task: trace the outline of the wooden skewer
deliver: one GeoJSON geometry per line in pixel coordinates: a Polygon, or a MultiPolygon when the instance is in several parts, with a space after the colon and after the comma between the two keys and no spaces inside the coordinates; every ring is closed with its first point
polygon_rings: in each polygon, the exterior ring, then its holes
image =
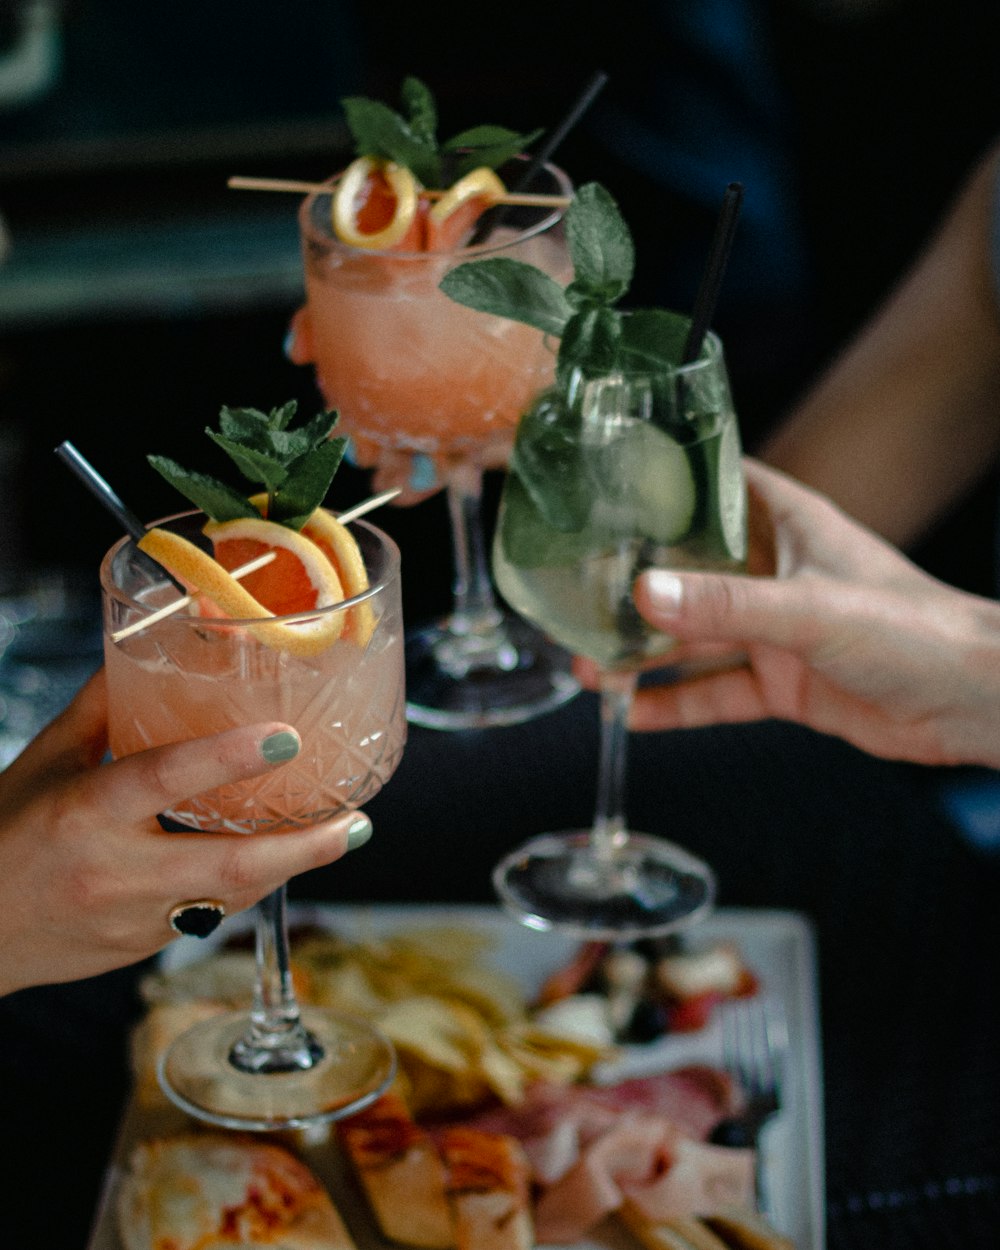
{"type": "MultiPolygon", "coordinates": [[[[113,642],[118,642],[142,630],[179,611],[191,603],[191,596],[185,595],[158,609],[142,619],[113,633],[111,637],[113,642]]],[[[375,495],[338,515],[338,520],[345,524],[359,517],[389,501],[400,493],[400,488],[391,488],[375,495]]],[[[274,551],[263,554],[231,571],[232,577],[239,579],[267,565],[277,557],[274,551]]]]}
{"type": "MultiPolygon", "coordinates": [[[[256,177],[231,176],[226,185],[232,189],[254,190],[306,194],[334,194],[336,184],[256,177]]],[[[559,207],[569,206],[571,197],[545,194],[511,192],[497,198],[494,203],[516,206],[559,207]]],[[[419,193],[421,197],[433,200],[441,199],[448,192],[438,189],[421,189],[419,193]]]]}

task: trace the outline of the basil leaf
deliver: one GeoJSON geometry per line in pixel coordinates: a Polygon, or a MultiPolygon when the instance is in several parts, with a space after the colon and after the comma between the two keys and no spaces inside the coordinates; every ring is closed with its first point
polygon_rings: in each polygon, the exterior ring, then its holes
{"type": "Polygon", "coordinates": [[[439,288],[453,300],[470,308],[530,325],[547,334],[561,336],[571,310],[558,283],[538,268],[510,258],[497,257],[463,263],[445,274],[439,288]]]}

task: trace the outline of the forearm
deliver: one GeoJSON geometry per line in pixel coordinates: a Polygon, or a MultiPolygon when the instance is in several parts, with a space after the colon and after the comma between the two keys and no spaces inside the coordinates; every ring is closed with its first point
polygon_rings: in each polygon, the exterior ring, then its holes
{"type": "Polygon", "coordinates": [[[847,512],[899,545],[908,546],[985,474],[1000,453],[1000,324],[989,252],[990,219],[999,153],[994,152],[980,164],[935,238],[899,287],[763,447],[762,458],[834,498],[847,512]]]}

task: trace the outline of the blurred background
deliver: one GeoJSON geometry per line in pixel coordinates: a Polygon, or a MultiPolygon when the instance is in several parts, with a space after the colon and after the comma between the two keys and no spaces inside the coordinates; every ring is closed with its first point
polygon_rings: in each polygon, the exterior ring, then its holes
{"type": "MultiPolygon", "coordinates": [[[[294,397],[309,414],[320,405],[310,372],[288,363],[281,346],[302,292],[294,197],[227,191],[230,174],[326,178],[352,155],[338,101],[356,92],[395,102],[404,75],[421,76],[438,96],[443,135],[481,122],[552,130],[597,69],[610,75],[600,98],[557,155],[576,182],[600,179],[618,197],[638,245],[634,302],[690,308],[725,185],[744,182],[744,210],[718,314],[746,443],[751,450],[908,265],[970,165],[1000,129],[1000,7],[995,0],[513,0],[465,12],[453,3],[352,0],[0,0],[0,768],[98,662],[97,563],[119,530],[52,455],[69,438],[145,520],[176,509],[176,497],[144,461],[154,451],[209,468],[203,431],[224,404],[268,408],[294,397]]],[[[945,825],[921,770],[874,759],[831,739],[771,723],[635,737],[630,807],[637,826],[675,838],[718,867],[722,902],[800,908],[818,925],[823,989],[831,1246],[898,1246],[887,1234],[892,1215],[858,1206],[856,1196],[944,1177],[995,1175],[994,1032],[983,1027],[996,955],[995,879],[945,825]]],[[[590,820],[598,719],[589,695],[533,725],[481,735],[414,731],[394,782],[367,807],[380,834],[367,853],[297,882],[302,898],[490,899],[490,866],[522,835],[590,820]]],[[[8,1089],[48,1054],[83,1100],[75,1113],[110,1145],[126,1080],[120,1021],[133,1008],[129,977],[120,976],[116,1011],[84,985],[70,990],[84,1025],[68,1058],[57,1034],[16,1018],[8,1089]]],[[[412,623],[448,607],[451,560],[444,501],[377,514],[403,548],[405,614],[412,623]]],[[[914,554],[935,574],[970,589],[991,592],[996,480],[958,506],[914,554]]],[[[21,1115],[19,1195],[41,1191],[66,1082],[21,1115]]],[[[86,1224],[106,1153],[95,1147],[74,1161],[78,1191],[51,1219],[86,1224]]],[[[366,476],[344,467],[334,497],[341,508],[367,494],[366,476]]],[[[81,1245],[79,1235],[61,1240],[46,1226],[45,1245],[81,1245]]],[[[930,1217],[919,1188],[911,1219],[930,1217]]]]}
{"type": "MultiPolygon", "coordinates": [[[[906,266],[967,168],[1000,125],[996,67],[1000,6],[981,0],[635,0],[624,6],[514,0],[463,24],[452,5],[346,0],[178,0],[154,7],[121,0],[0,0],[0,492],[0,593],[7,597],[7,620],[43,611],[68,628],[64,588],[95,590],[97,561],[118,530],[52,456],[57,442],[70,438],[145,520],[173,509],[176,499],[143,459],[151,451],[204,461],[203,431],[223,403],[267,408],[293,397],[308,411],[320,403],[310,373],[287,362],[281,344],[302,292],[294,196],[229,191],[231,173],[325,178],[352,155],[338,102],[345,94],[365,93],[396,103],[404,74],[422,77],[438,95],[442,135],[482,122],[552,130],[597,69],[610,75],[600,98],[558,153],[576,182],[598,178],[616,194],[636,236],[639,268],[631,300],[689,308],[723,190],[731,179],[746,184],[744,212],[716,324],[725,341],[746,443],[750,449],[906,266]]],[[[447,605],[451,572],[444,504],[439,497],[411,510],[385,509],[380,517],[403,546],[408,619],[433,616],[447,605]]],[[[917,554],[934,572],[973,589],[989,589],[993,483],[946,521],[917,554]]],[[[364,476],[345,468],[336,499],[342,506],[367,492],[364,476]]]]}
{"type": "MultiPolygon", "coordinates": [[[[746,184],[745,211],[717,321],[726,342],[746,439],[750,446],[873,304],[916,250],[963,173],[1000,124],[995,66],[1000,6],[980,0],[634,0],[625,6],[515,0],[463,28],[452,5],[346,0],[178,0],[154,7],[121,0],[0,0],[0,215],[5,223],[0,270],[0,477],[6,506],[0,562],[0,587],[12,588],[33,565],[93,568],[114,526],[80,495],[50,453],[59,440],[70,437],[145,518],[173,501],[142,459],[149,450],[182,456],[223,402],[265,407],[294,396],[307,408],[318,405],[311,377],[281,354],[285,327],[301,293],[294,197],[227,191],[230,173],[324,177],[350,155],[338,101],[348,93],[370,93],[396,103],[403,75],[420,75],[438,95],[443,134],[483,121],[552,129],[595,69],[611,76],[596,105],[559,153],[576,182],[598,177],[617,195],[636,235],[639,263],[634,299],[689,306],[722,190],[734,178],[746,184]]],[[[986,526],[981,568],[968,544],[937,543],[936,554],[967,580],[985,574],[986,526]]],[[[439,500],[400,520],[405,529],[434,525],[439,500]]]]}

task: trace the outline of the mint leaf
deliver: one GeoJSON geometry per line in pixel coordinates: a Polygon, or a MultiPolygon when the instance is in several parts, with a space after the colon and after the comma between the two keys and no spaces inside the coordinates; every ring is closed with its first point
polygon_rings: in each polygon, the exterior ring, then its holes
{"type": "MultiPolygon", "coordinates": [[[[206,428],[207,436],[228,455],[242,475],[252,483],[263,485],[267,494],[266,517],[298,530],[323,501],[344,454],[346,439],[329,439],[338,419],[337,412],[321,412],[294,429],[291,424],[298,407],[293,400],[267,414],[255,409],[222,407],[219,420],[221,433],[206,428]]],[[[150,456],[148,461],[163,477],[214,520],[218,521],[260,515],[246,497],[213,477],[187,470],[166,457],[150,456]]]]}
{"type": "Polygon", "coordinates": [[[555,336],[561,336],[572,311],[559,284],[537,267],[510,258],[494,257],[457,266],[446,274],[440,284],[440,289],[453,300],[475,310],[522,322],[555,336]]]}
{"type": "Polygon", "coordinates": [[[543,133],[540,129],[524,135],[499,126],[483,125],[460,132],[442,145],[442,151],[446,153],[458,153],[460,157],[454,165],[454,175],[456,179],[476,168],[483,166],[496,169],[514,157],[524,152],[543,133]],[[469,149],[466,153],[461,149],[469,149]]]}
{"type": "Polygon", "coordinates": [[[566,323],[559,350],[558,365],[561,376],[574,367],[597,373],[606,372],[614,367],[618,359],[619,347],[622,337],[622,318],[615,310],[595,305],[573,315],[566,323]]]}
{"type": "Polygon", "coordinates": [[[574,267],[574,279],[569,289],[575,294],[608,304],[614,303],[626,293],[632,281],[635,259],[631,236],[614,200],[600,184],[590,183],[579,188],[565,215],[566,237],[574,267]]]}
{"type": "Polygon", "coordinates": [[[581,466],[578,420],[567,410],[560,393],[543,394],[521,420],[511,459],[511,471],[517,474],[547,526],[562,533],[581,529],[590,513],[590,494],[581,466]]]}
{"type": "Polygon", "coordinates": [[[287,469],[280,459],[252,447],[241,445],[206,428],[205,433],[230,457],[243,476],[250,482],[263,484],[270,496],[279,489],[287,477],[287,469]]]}
{"type": "Polygon", "coordinates": [[[577,563],[586,552],[590,541],[585,529],[557,530],[550,526],[536,503],[537,495],[529,494],[523,478],[517,472],[510,472],[505,485],[506,504],[500,515],[497,535],[503,555],[511,565],[528,569],[547,566],[570,565],[577,563]]]}
{"type": "Polygon", "coordinates": [[[327,441],[289,465],[286,479],[269,506],[269,518],[294,529],[300,529],[325,498],[346,449],[347,439],[340,438],[327,441]]]}
{"type": "Polygon", "coordinates": [[[175,488],[214,521],[223,521],[246,517],[255,517],[259,515],[246,497],[224,483],[210,476],[185,469],[174,461],[164,456],[150,455],[146,457],[151,466],[175,488]]]}
{"type": "Polygon", "coordinates": [[[623,362],[632,368],[647,367],[656,370],[664,366],[675,367],[681,364],[691,322],[689,317],[667,310],[645,309],[634,311],[622,319],[621,351],[623,362]]]}
{"type": "Polygon", "coordinates": [[[409,75],[403,82],[401,92],[402,100],[408,116],[410,130],[419,140],[430,146],[436,145],[436,135],[438,122],[436,105],[432,94],[427,86],[420,80],[409,75]]]}
{"type": "Polygon", "coordinates": [[[407,167],[425,185],[435,187],[440,180],[441,164],[436,145],[418,133],[397,113],[386,105],[363,97],[347,97],[342,102],[348,126],[355,140],[355,154],[394,161],[407,167]]]}
{"type": "Polygon", "coordinates": [[[496,125],[483,125],[465,129],[441,144],[437,138],[438,114],[433,94],[420,79],[410,76],[402,83],[401,94],[405,117],[382,102],[358,96],[346,97],[341,102],[354,142],[356,155],[394,161],[407,167],[424,186],[438,188],[442,186],[446,164],[449,177],[453,180],[480,166],[496,168],[524,150],[543,133],[537,130],[526,135],[496,125]]]}

